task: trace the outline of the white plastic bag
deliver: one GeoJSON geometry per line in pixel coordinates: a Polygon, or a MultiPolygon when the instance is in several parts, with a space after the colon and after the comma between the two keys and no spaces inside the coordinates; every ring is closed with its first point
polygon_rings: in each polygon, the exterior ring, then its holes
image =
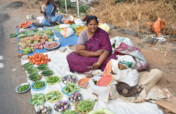
{"type": "Polygon", "coordinates": [[[95,85],[92,79],[89,80],[89,84],[88,88],[91,89],[94,93],[98,95],[98,98],[102,100],[103,102],[108,103],[109,99],[109,95],[110,87],[108,86],[109,87],[104,87],[95,85]]]}
{"type": "Polygon", "coordinates": [[[73,33],[74,35],[74,30],[72,28],[68,27],[64,28],[63,27],[60,31],[60,34],[64,36],[66,38],[72,35],[73,33]]]}
{"type": "Polygon", "coordinates": [[[83,26],[84,24],[84,23],[80,18],[76,18],[75,20],[74,18],[74,23],[79,26],[83,26]]]}
{"type": "Polygon", "coordinates": [[[118,61],[124,61],[132,63],[131,66],[133,69],[135,67],[136,63],[132,56],[128,55],[117,55],[118,61]]]}
{"type": "Polygon", "coordinates": [[[70,27],[70,24],[60,24],[59,27],[60,29],[65,28],[66,28],[70,27]]]}
{"type": "Polygon", "coordinates": [[[115,37],[111,39],[111,44],[114,44],[115,42],[115,48],[119,47],[121,43],[124,43],[130,46],[133,46],[133,44],[131,40],[127,37],[115,37]]]}
{"type": "Polygon", "coordinates": [[[149,68],[149,64],[147,62],[145,58],[138,48],[134,47],[135,46],[130,46],[124,43],[122,43],[115,49],[115,53],[116,55],[123,54],[130,55],[134,57],[136,61],[136,66],[135,66],[138,71],[147,70],[149,68]]]}
{"type": "Polygon", "coordinates": [[[139,76],[138,71],[135,69],[127,68],[129,69],[121,70],[119,69],[118,66],[119,61],[117,60],[112,59],[111,62],[112,60],[112,72],[116,74],[114,76],[113,74],[113,79],[116,80],[126,83],[131,86],[133,86],[137,85],[139,76]]]}

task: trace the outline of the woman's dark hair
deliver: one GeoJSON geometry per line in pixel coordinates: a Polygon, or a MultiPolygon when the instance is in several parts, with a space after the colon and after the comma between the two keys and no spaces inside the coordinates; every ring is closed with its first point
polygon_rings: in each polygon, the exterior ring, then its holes
{"type": "Polygon", "coordinates": [[[95,20],[97,23],[98,25],[98,20],[96,16],[90,15],[91,16],[86,16],[86,19],[85,19],[87,23],[88,25],[91,20],[95,20]]]}

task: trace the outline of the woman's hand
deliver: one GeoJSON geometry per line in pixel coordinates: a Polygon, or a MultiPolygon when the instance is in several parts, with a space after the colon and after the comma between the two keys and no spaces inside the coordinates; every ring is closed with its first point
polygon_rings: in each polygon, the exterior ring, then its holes
{"type": "Polygon", "coordinates": [[[98,63],[94,63],[91,67],[92,70],[98,69],[101,65],[98,63]]]}

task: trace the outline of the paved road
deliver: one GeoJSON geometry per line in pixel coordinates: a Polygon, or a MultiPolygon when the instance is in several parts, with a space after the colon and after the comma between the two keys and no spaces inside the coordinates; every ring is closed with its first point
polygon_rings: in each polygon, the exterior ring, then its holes
{"type": "MultiPolygon", "coordinates": [[[[22,69],[20,63],[20,59],[16,57],[17,53],[17,43],[15,38],[12,38],[14,39],[9,38],[9,34],[15,32],[16,21],[20,21],[15,18],[14,15],[10,15],[17,9],[9,10],[11,9],[5,9],[4,7],[8,2],[8,0],[6,1],[1,1],[0,6],[0,114],[35,114],[33,106],[29,104],[29,100],[31,97],[31,96],[30,92],[23,94],[19,94],[15,93],[15,88],[17,85],[26,81],[26,77],[23,70],[22,69]]],[[[16,15],[20,15],[19,13],[16,15]]]]}

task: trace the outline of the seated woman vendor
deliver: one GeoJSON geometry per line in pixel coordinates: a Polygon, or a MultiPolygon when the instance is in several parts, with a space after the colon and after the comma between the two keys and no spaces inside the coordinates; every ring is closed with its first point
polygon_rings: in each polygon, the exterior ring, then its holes
{"type": "Polygon", "coordinates": [[[56,7],[54,1],[55,0],[45,0],[44,4],[42,5],[42,9],[41,9],[44,14],[44,18],[42,22],[42,25],[47,26],[51,26],[56,24],[57,23],[62,23],[61,19],[64,17],[61,15],[55,15],[56,11],[56,7]]]}
{"type": "Polygon", "coordinates": [[[79,37],[78,42],[76,48],[76,52],[73,52],[67,56],[67,60],[71,71],[81,72],[80,73],[86,72],[92,69],[99,69],[103,70],[110,59],[116,59],[116,56],[111,54],[112,52],[112,48],[111,46],[109,37],[107,33],[103,30],[99,28],[98,27],[98,21],[96,16],[88,16],[87,19],[87,29],[83,31],[82,32],[79,37]]]}

